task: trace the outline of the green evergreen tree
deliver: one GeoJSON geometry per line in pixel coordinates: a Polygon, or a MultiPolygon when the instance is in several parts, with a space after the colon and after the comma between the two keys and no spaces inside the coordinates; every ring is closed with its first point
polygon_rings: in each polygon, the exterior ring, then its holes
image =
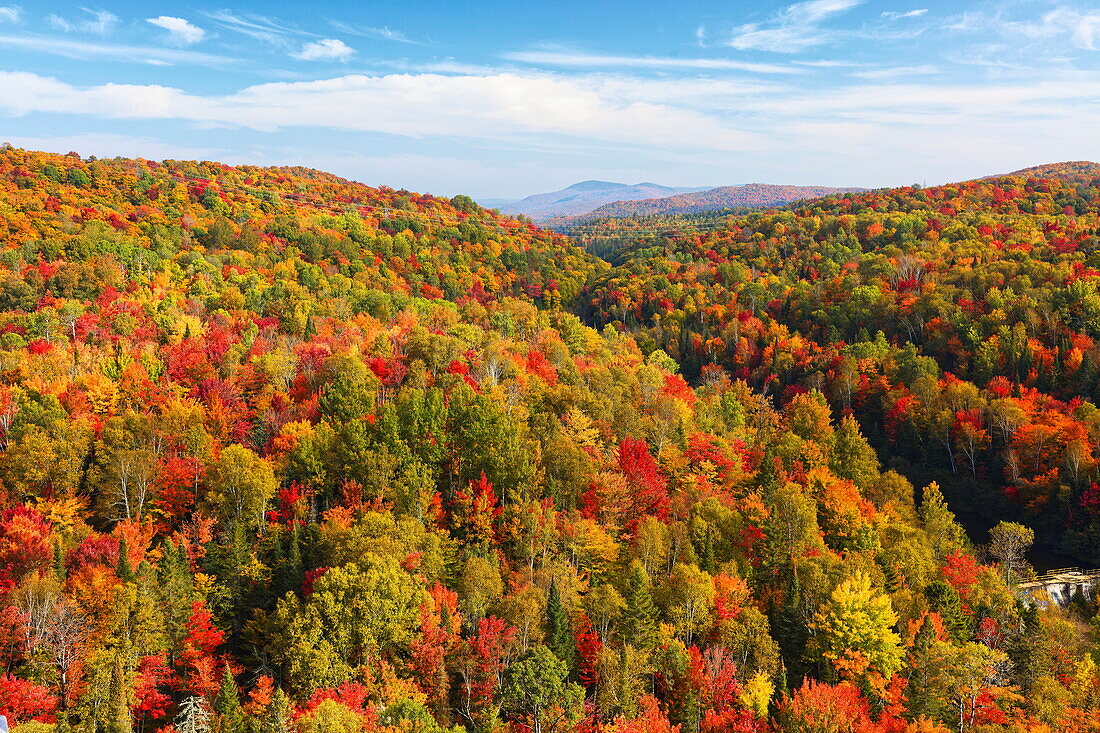
{"type": "Polygon", "coordinates": [[[115,653],[111,673],[108,700],[109,707],[106,728],[107,733],[131,733],[133,728],[128,698],[130,689],[122,663],[121,654],[115,653]]]}
{"type": "Polygon", "coordinates": [[[651,648],[656,641],[657,631],[658,612],[652,597],[651,582],[641,562],[635,560],[631,567],[631,573],[627,591],[626,608],[623,614],[623,633],[626,641],[640,648],[651,648]]]}
{"type": "Polygon", "coordinates": [[[292,706],[289,698],[280,688],[276,688],[259,727],[259,733],[289,733],[292,710],[292,706]]]}
{"type": "Polygon", "coordinates": [[[556,582],[552,580],[549,588],[546,612],[546,645],[572,670],[575,656],[575,648],[570,620],[562,602],[556,582]]]}
{"type": "Polygon", "coordinates": [[[116,571],[119,578],[124,582],[134,582],[135,576],[129,560],[129,556],[128,543],[124,534],[119,541],[119,554],[116,571]]]}
{"type": "Polygon", "coordinates": [[[215,722],[214,729],[215,733],[246,733],[247,727],[247,721],[240,702],[239,691],[231,671],[227,665],[224,670],[221,687],[214,701],[215,722]]]}
{"type": "Polygon", "coordinates": [[[961,600],[955,588],[943,580],[934,580],[926,589],[925,594],[928,599],[931,609],[937,611],[943,620],[945,628],[955,641],[961,643],[967,641],[970,637],[972,630],[970,621],[963,612],[961,600]]]}

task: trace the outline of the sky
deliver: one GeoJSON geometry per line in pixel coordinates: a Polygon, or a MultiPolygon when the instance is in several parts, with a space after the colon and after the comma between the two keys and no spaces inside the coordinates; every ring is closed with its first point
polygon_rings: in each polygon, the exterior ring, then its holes
{"type": "Polygon", "coordinates": [[[871,187],[955,181],[1061,160],[1100,160],[1100,0],[811,0],[788,2],[634,0],[630,2],[422,2],[231,0],[216,4],[131,0],[80,3],[0,0],[0,139],[20,147],[85,155],[214,160],[236,164],[307,165],[367,183],[439,194],[512,199],[590,179],[700,187],[753,182],[871,187]]]}

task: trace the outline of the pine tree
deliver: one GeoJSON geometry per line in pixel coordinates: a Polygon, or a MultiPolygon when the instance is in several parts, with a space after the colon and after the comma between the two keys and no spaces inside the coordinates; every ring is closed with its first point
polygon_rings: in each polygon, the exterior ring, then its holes
{"type": "Polygon", "coordinates": [[[623,628],[625,640],[640,648],[650,648],[656,642],[658,613],[652,597],[650,580],[642,564],[638,561],[633,561],[627,594],[627,606],[623,615],[623,628]]]}
{"type": "Polygon", "coordinates": [[[64,562],[64,555],[60,541],[56,541],[53,547],[54,552],[53,567],[56,578],[60,583],[64,584],[66,577],[66,570],[64,562]]]}
{"type": "Polygon", "coordinates": [[[784,676],[784,683],[796,688],[800,686],[805,673],[804,656],[808,638],[808,629],[800,609],[802,590],[796,573],[790,572],[790,580],[786,586],[782,604],[772,612],[771,625],[774,630],[774,636],[779,646],[783,664],[784,676]]]}
{"type": "Polygon", "coordinates": [[[227,664],[224,670],[221,688],[214,702],[214,710],[216,714],[216,720],[215,729],[216,733],[245,733],[247,724],[241,705],[237,686],[231,671],[227,664]]]}
{"type": "Polygon", "coordinates": [[[129,558],[128,543],[124,534],[119,538],[119,554],[116,571],[119,578],[124,582],[134,582],[135,576],[129,558]]]}
{"type": "Polygon", "coordinates": [[[116,653],[111,672],[108,702],[109,708],[107,724],[107,733],[132,733],[132,722],[129,703],[127,699],[129,688],[123,668],[121,655],[116,653]]]}
{"type": "Polygon", "coordinates": [[[292,710],[290,701],[286,694],[278,687],[273,694],[262,722],[260,733],[288,733],[290,729],[290,719],[292,710]]]}
{"type": "Polygon", "coordinates": [[[935,579],[926,589],[925,594],[928,599],[931,608],[939,613],[946,629],[954,640],[961,643],[969,640],[972,631],[971,624],[963,612],[961,600],[955,588],[945,581],[935,579]]]}
{"type": "Polygon", "coordinates": [[[905,688],[905,698],[907,710],[915,717],[923,715],[933,719],[941,719],[948,703],[945,688],[945,644],[939,640],[934,615],[928,614],[924,619],[915,637],[909,653],[908,666],[910,670],[908,682],[905,688]]]}
{"type": "Polygon", "coordinates": [[[552,580],[549,589],[546,611],[546,636],[547,646],[572,670],[575,653],[571,626],[568,615],[561,600],[560,594],[556,582],[552,580]]]}

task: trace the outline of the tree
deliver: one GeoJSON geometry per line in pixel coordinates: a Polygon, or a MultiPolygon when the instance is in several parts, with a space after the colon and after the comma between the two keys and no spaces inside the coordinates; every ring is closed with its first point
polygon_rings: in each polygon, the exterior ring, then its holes
{"type": "Polygon", "coordinates": [[[694,635],[708,628],[711,620],[709,614],[715,595],[713,581],[710,575],[696,566],[683,563],[677,563],[667,582],[667,609],[669,618],[676,626],[686,646],[691,646],[694,635]]]}
{"type": "Polygon", "coordinates": [[[280,634],[275,649],[277,659],[287,665],[288,676],[296,688],[304,692],[321,687],[337,686],[351,678],[354,669],[370,660],[399,654],[407,650],[419,625],[420,609],[425,596],[421,585],[393,559],[366,552],[358,562],[327,570],[314,582],[313,594],[303,603],[290,593],[278,602],[273,621],[280,634]]]}
{"type": "Polygon", "coordinates": [[[214,726],[215,733],[246,733],[247,727],[247,722],[240,702],[239,691],[230,668],[226,665],[223,675],[221,686],[213,706],[215,715],[214,726]]]}
{"type": "Polygon", "coordinates": [[[224,447],[219,456],[208,466],[207,477],[208,490],[206,501],[214,507],[225,520],[235,520],[254,527],[262,526],[263,512],[276,490],[277,484],[271,464],[243,446],[234,444],[224,447]]]}
{"type": "Polygon", "coordinates": [[[15,725],[19,723],[52,715],[58,706],[58,699],[43,685],[3,673],[0,677],[0,709],[7,715],[9,724],[15,725]]]}
{"type": "Polygon", "coordinates": [[[813,624],[816,648],[833,670],[843,678],[869,683],[873,689],[881,693],[887,681],[901,668],[904,654],[900,637],[892,630],[898,619],[888,598],[874,590],[867,575],[858,573],[840,584],[833,592],[821,611],[816,615],[813,624]]]}
{"type": "Polygon", "coordinates": [[[627,642],[641,648],[649,648],[656,642],[658,612],[652,597],[650,580],[640,561],[634,561],[631,566],[625,609],[622,616],[622,634],[627,642]]]}
{"type": "Polygon", "coordinates": [[[572,627],[568,614],[562,602],[557,583],[552,580],[550,584],[546,609],[546,645],[566,664],[567,668],[571,668],[575,655],[572,627]]]}
{"type": "Polygon", "coordinates": [[[179,711],[175,719],[175,726],[179,733],[212,733],[210,722],[210,714],[205,699],[201,696],[192,696],[184,699],[180,704],[179,711]]]}
{"type": "Polygon", "coordinates": [[[1034,530],[1017,523],[1001,521],[990,530],[988,550],[990,556],[997,561],[1006,583],[1010,585],[1016,582],[1026,566],[1025,554],[1034,541],[1035,535],[1034,530]]]}
{"type": "Polygon", "coordinates": [[[553,733],[574,724],[580,717],[584,694],[580,686],[567,681],[569,671],[564,662],[545,646],[539,645],[508,667],[501,693],[502,705],[517,721],[529,726],[534,733],[553,733]]]}
{"type": "Polygon", "coordinates": [[[793,694],[791,698],[781,708],[779,717],[783,724],[783,729],[789,733],[875,733],[881,729],[874,725],[870,713],[870,705],[853,684],[847,682],[831,685],[809,680],[793,694]]]}

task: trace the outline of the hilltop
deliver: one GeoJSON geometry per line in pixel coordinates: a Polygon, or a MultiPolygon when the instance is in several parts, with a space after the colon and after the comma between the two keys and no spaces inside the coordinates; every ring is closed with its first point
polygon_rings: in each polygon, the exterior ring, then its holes
{"type": "Polygon", "coordinates": [[[1083,176],[1090,177],[1100,176],[1100,164],[1089,161],[1068,161],[1057,163],[1045,164],[1017,170],[1010,173],[988,176],[984,179],[991,179],[1007,177],[1025,177],[1071,179],[1083,176]]]}
{"type": "Polygon", "coordinates": [[[731,209],[769,207],[841,193],[859,193],[868,189],[818,186],[801,186],[752,183],[738,186],[728,186],[655,198],[630,201],[617,201],[573,217],[559,217],[546,221],[547,225],[557,228],[566,228],[597,219],[642,216],[684,215],[731,209]]]}

